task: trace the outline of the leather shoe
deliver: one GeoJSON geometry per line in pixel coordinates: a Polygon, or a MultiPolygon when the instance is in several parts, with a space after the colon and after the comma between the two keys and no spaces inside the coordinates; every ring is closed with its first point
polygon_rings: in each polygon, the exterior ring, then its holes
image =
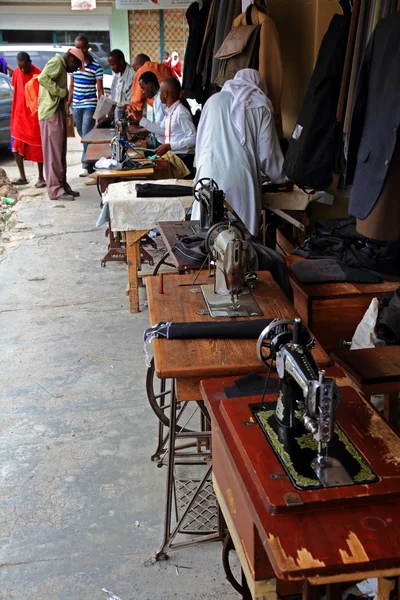
{"type": "Polygon", "coordinates": [[[80,192],[72,190],[71,188],[68,188],[64,191],[66,191],[66,193],[76,198],[80,196],[80,192]]]}
{"type": "Polygon", "coordinates": [[[56,198],[55,198],[51,200],[60,201],[58,200],[67,201],[74,201],[75,199],[72,195],[65,192],[56,198]]]}

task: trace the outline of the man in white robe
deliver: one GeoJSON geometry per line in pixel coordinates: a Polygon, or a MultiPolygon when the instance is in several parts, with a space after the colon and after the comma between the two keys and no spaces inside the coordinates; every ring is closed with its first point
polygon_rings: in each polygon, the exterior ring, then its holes
{"type": "MultiPolygon", "coordinates": [[[[261,173],[265,174],[273,183],[280,183],[287,180],[283,172],[283,157],[276,131],[272,105],[264,91],[265,87],[258,72],[253,69],[243,69],[237,73],[233,79],[226,82],[220,93],[211,96],[204,106],[198,128],[196,144],[196,175],[195,182],[203,178],[212,178],[226,194],[226,201],[238,215],[252,235],[258,235],[261,211],[261,173]]],[[[195,200],[191,219],[196,220],[200,219],[200,205],[195,200]]]]}

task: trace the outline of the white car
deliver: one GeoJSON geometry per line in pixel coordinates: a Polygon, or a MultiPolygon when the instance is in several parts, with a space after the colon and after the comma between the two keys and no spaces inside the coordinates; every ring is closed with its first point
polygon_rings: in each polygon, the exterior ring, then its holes
{"type": "MultiPolygon", "coordinates": [[[[37,44],[0,44],[0,55],[4,57],[13,69],[17,66],[17,54],[21,51],[27,52],[30,56],[33,64],[37,67],[42,70],[49,59],[53,57],[56,54],[65,54],[71,46],[67,45],[37,44]]],[[[103,79],[103,85],[105,93],[108,95],[110,94],[111,86],[113,75],[105,73],[103,79]]],[[[101,62],[94,52],[90,52],[98,61],[101,65],[101,62]]]]}

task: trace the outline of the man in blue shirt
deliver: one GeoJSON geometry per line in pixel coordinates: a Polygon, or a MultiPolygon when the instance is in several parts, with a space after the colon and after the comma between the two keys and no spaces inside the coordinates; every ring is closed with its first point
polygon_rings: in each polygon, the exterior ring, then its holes
{"type": "MultiPolygon", "coordinates": [[[[85,66],[84,71],[77,71],[72,74],[70,83],[68,103],[72,103],[74,120],[79,136],[82,138],[95,127],[95,122],[93,115],[97,105],[97,99],[104,95],[103,84],[103,70],[101,66],[93,56],[89,52],[89,43],[87,38],[82,33],[75,38],[75,47],[81,50],[85,58],[85,66]]],[[[88,144],[84,144],[82,156],[82,169],[78,176],[83,177],[87,177],[91,168],[85,161],[85,156],[88,144]]]]}

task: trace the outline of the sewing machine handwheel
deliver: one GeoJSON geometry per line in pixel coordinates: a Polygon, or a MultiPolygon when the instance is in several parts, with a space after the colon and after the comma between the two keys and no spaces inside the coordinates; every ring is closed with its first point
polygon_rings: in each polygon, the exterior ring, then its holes
{"type": "Polygon", "coordinates": [[[261,333],[257,342],[257,355],[261,363],[262,363],[268,368],[275,369],[275,362],[277,349],[275,345],[275,339],[277,334],[280,333],[278,329],[293,323],[293,320],[284,320],[274,319],[261,333]]]}
{"type": "Polygon", "coordinates": [[[304,345],[310,349],[314,347],[315,341],[311,336],[306,328],[300,323],[301,329],[298,331],[298,321],[294,320],[286,320],[274,319],[261,333],[257,342],[257,355],[259,359],[266,367],[274,369],[276,365],[275,361],[278,350],[285,344],[292,341],[294,337],[298,337],[297,343],[304,345]]]}
{"type": "Polygon", "coordinates": [[[205,240],[205,245],[207,253],[212,255],[212,251],[214,244],[216,238],[222,231],[230,229],[235,229],[238,233],[241,239],[244,240],[245,238],[244,232],[242,228],[238,223],[231,221],[223,221],[213,225],[208,231],[205,240]]]}
{"type": "Polygon", "coordinates": [[[217,184],[213,179],[209,178],[203,178],[199,180],[195,183],[194,190],[194,197],[197,201],[198,200],[197,196],[200,190],[201,189],[205,187],[215,190],[215,191],[219,189],[217,184]]]}

